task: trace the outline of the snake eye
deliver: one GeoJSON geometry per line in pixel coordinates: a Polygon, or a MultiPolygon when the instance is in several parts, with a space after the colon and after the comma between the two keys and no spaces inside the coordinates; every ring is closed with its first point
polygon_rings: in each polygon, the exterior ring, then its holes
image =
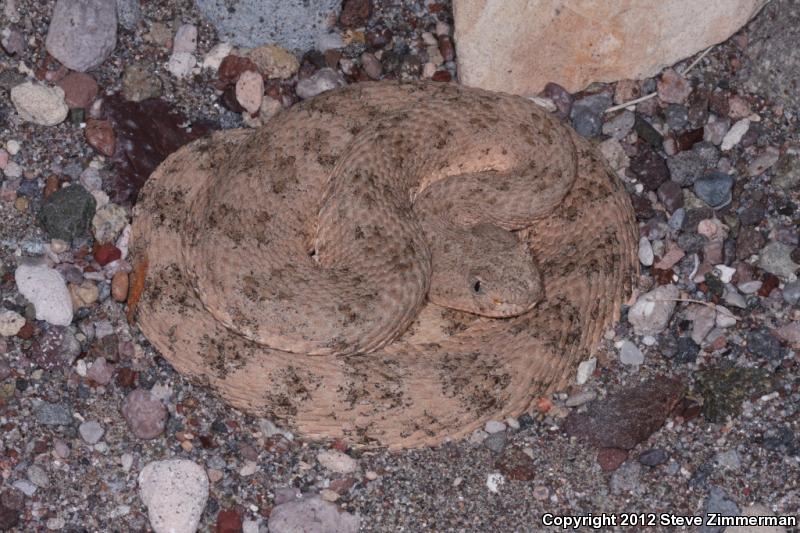
{"type": "Polygon", "coordinates": [[[481,285],[481,281],[479,280],[475,280],[472,285],[472,291],[476,294],[480,294],[482,289],[481,285]]]}

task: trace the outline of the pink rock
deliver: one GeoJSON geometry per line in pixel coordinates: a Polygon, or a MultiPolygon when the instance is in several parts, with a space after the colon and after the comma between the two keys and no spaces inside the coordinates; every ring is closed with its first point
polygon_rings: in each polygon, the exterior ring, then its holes
{"type": "Polygon", "coordinates": [[[793,321],[775,330],[775,333],[782,339],[787,342],[794,344],[800,344],[800,322],[796,321],[793,321]]]}
{"type": "Polygon", "coordinates": [[[101,357],[96,359],[87,372],[87,377],[98,384],[102,385],[106,385],[111,382],[115,369],[113,365],[107,363],[104,358],[101,357]]]}
{"type": "Polygon", "coordinates": [[[263,79],[259,73],[249,70],[242,73],[236,83],[236,98],[240,105],[251,114],[256,113],[259,109],[262,101],[264,90],[264,86],[263,79]]]}
{"type": "Polygon", "coordinates": [[[684,251],[676,245],[670,244],[668,251],[664,255],[654,266],[656,268],[662,270],[666,270],[670,269],[682,259],[685,255],[684,251]]]}
{"type": "Polygon", "coordinates": [[[664,71],[659,80],[657,85],[658,95],[663,102],[680,104],[685,102],[691,91],[691,86],[689,82],[672,69],[669,68],[664,71]]]}
{"type": "Polygon", "coordinates": [[[95,80],[91,75],[80,72],[71,72],[58,82],[57,86],[61,87],[65,94],[65,101],[70,108],[89,108],[98,93],[98,86],[95,80]]]}
{"type": "Polygon", "coordinates": [[[1,170],[5,169],[9,161],[9,153],[4,149],[0,148],[0,170],[1,170]]]}
{"type": "Polygon", "coordinates": [[[122,413],[130,429],[138,439],[152,439],[163,433],[167,417],[167,411],[162,403],[151,395],[150,391],[143,389],[136,389],[127,396],[122,407],[122,413]]]}

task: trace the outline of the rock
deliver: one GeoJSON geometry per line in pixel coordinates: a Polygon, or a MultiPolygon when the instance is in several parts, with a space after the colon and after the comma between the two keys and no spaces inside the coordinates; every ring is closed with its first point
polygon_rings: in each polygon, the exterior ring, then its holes
{"type": "Polygon", "coordinates": [[[174,76],[179,79],[183,79],[189,77],[189,76],[196,65],[196,58],[193,54],[186,52],[176,52],[171,55],[166,69],[174,76]]]}
{"type": "Polygon", "coordinates": [[[675,301],[679,296],[678,288],[674,285],[663,285],[639,297],[628,313],[628,319],[637,335],[656,335],[666,328],[676,305],[675,301]]]}
{"type": "Polygon", "coordinates": [[[105,429],[96,421],[86,421],[79,425],[79,432],[83,440],[88,444],[93,445],[100,441],[103,436],[105,429]]]}
{"type": "Polygon", "coordinates": [[[694,305],[691,309],[692,323],[693,321],[691,338],[696,344],[700,345],[715,325],[716,311],[711,307],[700,305],[694,305]]]}
{"type": "Polygon", "coordinates": [[[23,35],[17,28],[13,27],[7,27],[0,31],[0,45],[6,52],[9,56],[20,55],[25,51],[26,43],[23,35]]]}
{"type": "Polygon", "coordinates": [[[37,320],[43,320],[54,325],[67,326],[72,322],[73,312],[71,298],[64,279],[59,272],[42,264],[29,264],[23,263],[15,270],[15,279],[19,292],[35,306],[37,320]]]}
{"type": "Polygon", "coordinates": [[[26,472],[26,475],[29,481],[35,485],[40,488],[48,488],[50,484],[49,478],[45,470],[40,466],[36,464],[29,466],[26,472]]]}
{"type": "Polygon", "coordinates": [[[542,91],[541,96],[548,98],[556,105],[558,111],[557,114],[560,118],[565,118],[570,115],[573,99],[572,95],[561,86],[555,83],[548,82],[542,91]]]}
{"type": "Polygon", "coordinates": [[[536,467],[533,459],[520,448],[516,446],[510,446],[504,450],[500,456],[495,460],[495,468],[506,477],[506,479],[518,481],[529,481],[535,479],[536,467]]]}
{"type": "Polygon", "coordinates": [[[98,209],[92,220],[93,233],[97,242],[101,244],[113,242],[128,223],[128,217],[125,209],[115,203],[110,203],[98,209]]]}
{"type": "Polygon", "coordinates": [[[222,62],[227,56],[231,54],[233,47],[230,43],[223,42],[213,46],[204,57],[202,64],[202,68],[214,71],[218,70],[222,62]]]}
{"type": "Polygon", "coordinates": [[[594,372],[596,368],[597,362],[596,358],[593,357],[588,360],[582,361],[579,365],[577,371],[576,379],[576,383],[580,385],[585,384],[594,372]]]}
{"type": "Polygon", "coordinates": [[[51,18],[45,43],[48,52],[69,69],[83,72],[99,66],[113,51],[116,44],[117,16],[115,2],[104,0],[57,0],[51,18]]]}
{"type": "MultiPolygon", "coordinates": [[[[725,527],[724,533],[786,533],[787,529],[782,526],[734,526],[725,527]]],[[[742,509],[740,516],[751,517],[774,517],[775,513],[767,506],[759,504],[754,504],[742,509]]]]}
{"type": "Polygon", "coordinates": [[[120,302],[124,302],[127,298],[129,283],[128,274],[120,271],[113,275],[111,286],[111,294],[115,301],[120,302]]]}
{"type": "Polygon", "coordinates": [[[114,155],[116,147],[116,139],[112,125],[109,120],[102,120],[88,119],[84,132],[86,137],[87,143],[102,154],[109,157],[114,155]]]}
{"type": "Polygon", "coordinates": [[[35,415],[38,423],[43,425],[54,426],[64,426],[72,424],[72,415],[68,408],[60,404],[56,404],[43,402],[35,409],[35,415]]]}
{"type": "Polygon", "coordinates": [[[694,191],[696,195],[708,205],[715,208],[721,207],[728,204],[731,200],[731,191],[734,181],[732,177],[728,174],[720,172],[713,172],[694,182],[694,191]]]}
{"type": "Polygon", "coordinates": [[[86,377],[100,385],[108,385],[112,380],[114,372],[114,366],[107,363],[105,358],[99,356],[93,363],[87,372],[86,377]]]}
{"type": "Polygon", "coordinates": [[[127,67],[124,73],[122,83],[122,92],[126,100],[134,102],[138,102],[150,98],[156,98],[162,94],[162,85],[161,81],[158,77],[154,76],[141,64],[135,64],[127,67]]]}
{"type": "Polygon", "coordinates": [[[488,434],[492,434],[501,432],[507,430],[506,424],[500,421],[494,420],[490,420],[485,423],[484,429],[488,434]]]}
{"type": "Polygon", "coordinates": [[[658,96],[663,102],[677,104],[681,104],[685,102],[691,91],[691,87],[690,83],[671,68],[666,68],[658,80],[657,86],[658,96]]]}
{"type": "Polygon", "coordinates": [[[230,3],[225,0],[195,0],[196,5],[205,18],[215,26],[219,38],[239,46],[251,48],[267,43],[273,43],[295,52],[302,53],[315,47],[317,39],[328,31],[328,21],[331,14],[337,14],[341,5],[341,0],[319,0],[312,2],[277,0],[237,0],[234,10],[230,8],[230,3]]]}
{"type": "Polygon", "coordinates": [[[137,389],[128,394],[122,406],[122,413],[129,427],[136,437],[142,439],[152,439],[164,432],[167,416],[167,411],[163,404],[157,399],[153,397],[149,391],[142,389],[137,389]]]}
{"type": "Polygon", "coordinates": [[[671,130],[680,130],[684,128],[688,122],[688,110],[685,105],[675,104],[670,104],[664,109],[664,113],[667,124],[671,130]]]}
{"type": "Polygon", "coordinates": [[[12,88],[10,96],[17,112],[23,120],[45,126],[54,126],[62,122],[66,119],[69,109],[64,99],[65,95],[63,90],[59,87],[49,87],[29,80],[12,88]]]}
{"type": "Polygon", "coordinates": [[[792,260],[792,253],[796,248],[777,241],[771,241],[760,251],[758,264],[760,268],[780,278],[785,281],[793,281],[797,279],[796,273],[800,265],[796,263],[792,260]]]}
{"type": "Polygon", "coordinates": [[[666,451],[660,448],[644,450],[639,456],[638,459],[640,463],[647,466],[654,467],[667,462],[669,457],[666,451]]]}
{"type": "Polygon", "coordinates": [[[644,362],[644,356],[640,349],[630,341],[624,340],[619,348],[619,358],[621,363],[625,365],[638,366],[644,362]]]}
{"type": "Polygon", "coordinates": [[[0,336],[9,337],[16,335],[22,328],[25,324],[25,318],[16,312],[9,310],[0,311],[0,336]]]}
{"type": "Polygon", "coordinates": [[[125,29],[129,31],[134,31],[142,17],[141,11],[138,0],[116,0],[118,23],[125,29]]]}
{"type": "Polygon", "coordinates": [[[283,503],[274,507],[270,515],[268,526],[270,533],[294,533],[298,532],[311,533],[355,533],[359,530],[360,522],[359,516],[341,512],[335,504],[324,501],[318,497],[312,496],[283,503]]]}
{"type": "Polygon", "coordinates": [[[662,183],[658,188],[657,192],[657,196],[664,206],[670,213],[674,213],[684,206],[684,200],[682,190],[680,185],[673,181],[667,180],[662,183]]]}
{"type": "Polygon", "coordinates": [[[602,132],[602,114],[605,109],[611,106],[612,102],[612,96],[606,93],[600,93],[588,96],[574,102],[570,112],[570,119],[575,130],[581,135],[585,137],[598,137],[602,132]]]}
{"type": "Polygon", "coordinates": [[[719,160],[719,153],[717,149],[713,144],[705,142],[699,142],[690,150],[681,152],[667,159],[667,165],[669,169],[672,180],[682,186],[687,186],[692,184],[696,180],[705,174],[709,170],[714,170],[719,160]]]}
{"type": "Polygon", "coordinates": [[[616,470],[625,462],[628,457],[628,451],[616,448],[601,448],[598,452],[597,457],[597,461],[601,468],[605,472],[612,472],[616,470]]]}
{"type": "Polygon", "coordinates": [[[381,63],[375,56],[373,53],[365,52],[361,56],[361,63],[367,75],[373,80],[377,80],[381,77],[383,68],[381,63]]]}
{"type": "Polygon", "coordinates": [[[240,76],[236,84],[236,98],[238,102],[244,109],[250,113],[254,113],[258,111],[262,101],[264,90],[264,85],[262,77],[259,73],[251,71],[245,71],[240,76]]]}
{"type": "Polygon", "coordinates": [[[722,366],[705,370],[699,373],[695,387],[703,399],[702,411],[706,420],[713,423],[724,423],[729,417],[734,418],[741,413],[743,401],[767,393],[771,387],[770,375],[766,370],[758,368],[727,366],[722,366]]]}
{"type": "Polygon", "coordinates": [[[346,85],[346,81],[341,73],[329,68],[323,68],[316,72],[311,76],[298,82],[296,88],[296,92],[299,97],[303,99],[308,99],[329,90],[346,85]]]}
{"type": "Polygon", "coordinates": [[[248,54],[249,59],[255,64],[260,72],[268,78],[288,79],[296,74],[300,65],[298,60],[295,55],[279,46],[269,44],[253,48],[248,54]]]}
{"type": "Polygon", "coordinates": [[[781,156],[774,168],[774,176],[772,183],[777,187],[786,191],[792,190],[800,186],[800,156],[788,153],[781,156]]]}
{"type": "Polygon", "coordinates": [[[325,468],[333,472],[344,474],[351,473],[356,470],[358,465],[356,461],[345,453],[335,450],[326,450],[318,453],[317,458],[318,462],[325,468]]]}
{"type": "Polygon", "coordinates": [[[632,158],[630,165],[630,171],[644,186],[646,190],[656,190],[671,177],[666,161],[654,150],[646,146],[642,146],[636,156],[632,158]]]}
{"type": "Polygon", "coordinates": [[[91,75],[80,72],[71,72],[58,82],[58,86],[64,91],[64,96],[65,102],[69,108],[89,108],[94,99],[98,95],[99,88],[96,81],[91,75]]]}
{"type": "Polygon", "coordinates": [[[172,51],[173,53],[185,53],[194,54],[197,47],[197,27],[191,24],[184,24],[179,26],[174,36],[172,51]]]}
{"type": "Polygon", "coordinates": [[[602,125],[602,131],[604,135],[608,135],[617,139],[620,140],[625,138],[634,126],[635,120],[635,116],[633,112],[625,110],[613,117],[602,125]]]}
{"type": "MultiPolygon", "coordinates": [[[[713,44],[724,41],[746,23],[765,4],[764,0],[711,0],[700,5],[683,0],[672,0],[656,3],[617,0],[589,3],[578,0],[514,0],[498,3],[481,0],[454,0],[453,7],[459,78],[466,85],[524,95],[538,93],[547,82],[554,81],[574,93],[594,81],[608,82],[623,79],[644,79],[713,44]],[[658,39],[642,43],[642,35],[659,35],[658,39]],[[523,58],[537,58],[529,62],[523,58]]],[[[777,87],[789,87],[791,82],[786,80],[787,85],[773,84],[777,87]]],[[[789,47],[790,38],[781,45],[789,47]]]]}
{"type": "Polygon", "coordinates": [[[773,166],[779,159],[779,154],[776,150],[768,149],[766,151],[754,159],[748,166],[748,176],[755,177],[760,175],[773,166]]]}
{"type": "Polygon", "coordinates": [[[344,0],[339,18],[340,24],[346,28],[356,28],[364,26],[368,20],[372,11],[372,0],[344,0]]]}
{"type": "Polygon", "coordinates": [[[235,510],[223,510],[218,513],[215,532],[218,533],[243,533],[242,522],[242,516],[235,510]]]}
{"type": "Polygon", "coordinates": [[[758,329],[753,331],[749,331],[746,336],[747,342],[747,348],[748,352],[761,359],[778,360],[782,358],[784,354],[784,350],[781,345],[779,339],[773,335],[766,329],[758,329]]]}
{"type": "Polygon", "coordinates": [[[720,147],[722,151],[727,151],[737,145],[748,130],[750,126],[750,121],[747,119],[742,119],[734,124],[723,137],[720,147]]]}
{"type": "Polygon", "coordinates": [[[716,115],[710,115],[707,123],[704,128],[704,133],[703,140],[718,146],[722,143],[731,126],[730,121],[726,118],[717,117],[716,115]]]}
{"type": "Polygon", "coordinates": [[[739,516],[739,508],[727,495],[723,490],[715,486],[711,486],[709,495],[706,501],[704,524],[698,529],[699,533],[720,533],[727,528],[723,526],[707,525],[710,519],[711,514],[715,514],[727,516],[739,516]]]}
{"type": "Polygon", "coordinates": [[[783,298],[786,303],[790,305],[797,305],[800,300],[800,280],[796,280],[791,282],[786,283],[784,287],[782,292],[783,298]]]}
{"type": "Polygon", "coordinates": [[[626,461],[612,474],[609,485],[613,494],[619,494],[626,493],[637,494],[642,492],[641,477],[641,472],[642,468],[640,462],[630,461],[626,461]]]}
{"type": "Polygon", "coordinates": [[[69,241],[86,235],[89,223],[95,213],[96,202],[92,195],[83,187],[79,185],[72,185],[60,189],[51,195],[43,204],[39,216],[39,221],[51,239],[58,239],[69,241]]]}
{"type": "Polygon", "coordinates": [[[34,340],[31,347],[31,356],[38,366],[47,370],[57,368],[70,366],[81,351],[81,345],[70,328],[62,326],[51,326],[39,338],[34,340]]]}
{"type": "Polygon", "coordinates": [[[204,468],[191,461],[182,459],[173,459],[148,463],[140,473],[138,478],[141,500],[147,508],[150,525],[156,533],[194,533],[197,529],[208,497],[209,482],[204,468]]]}
{"type": "Polygon", "coordinates": [[[507,433],[504,431],[499,433],[488,434],[486,438],[483,441],[483,446],[488,449],[495,453],[501,453],[505,447],[507,439],[507,433]]]}
{"type": "Polygon", "coordinates": [[[675,406],[683,396],[685,387],[681,382],[661,376],[623,389],[611,394],[603,400],[591,403],[585,413],[574,411],[565,419],[562,428],[568,435],[588,440],[593,446],[600,448],[617,448],[629,451],[660,428],[675,406]]]}

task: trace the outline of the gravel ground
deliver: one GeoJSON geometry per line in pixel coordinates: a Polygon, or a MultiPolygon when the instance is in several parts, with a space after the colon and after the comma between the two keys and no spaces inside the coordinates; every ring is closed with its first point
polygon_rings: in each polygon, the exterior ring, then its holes
{"type": "MultiPolygon", "coordinates": [[[[63,119],[50,127],[23,120],[10,92],[33,76],[47,87],[63,82],[69,70],[47,54],[45,44],[54,1],[15,0],[0,11],[0,115],[0,459],[0,529],[12,531],[158,531],[140,495],[139,476],[145,465],[175,457],[201,466],[210,480],[205,506],[201,489],[187,496],[184,509],[197,508],[200,531],[290,531],[278,519],[308,520],[311,502],[320,506],[321,531],[353,531],[353,514],[364,531],[559,531],[543,522],[544,514],[570,516],[633,513],[694,516],[767,512],[797,518],[800,513],[800,285],[797,281],[800,162],[800,132],[791,89],[765,83],[765,48],[757,43],[776,24],[799,19],[794,1],[776,1],[737,35],[716,47],[682,78],[690,59],[649,80],[594,85],[574,96],[551,84],[541,96],[564,118],[597,143],[630,192],[641,228],[639,296],[598,350],[596,368],[584,367],[583,383],[534,402],[531,411],[517,420],[499,421],[465,441],[398,453],[348,450],[344,443],[313,443],[228,407],[175,372],[125,318],[127,226],[138,185],[166,154],[205,131],[257,123],[260,119],[241,109],[255,98],[260,117],[331,85],[377,78],[455,80],[450,2],[405,2],[349,0],[336,26],[337,47],[301,54],[297,63],[273,50],[264,89],[254,94],[235,84],[244,67],[229,59],[219,69],[182,69],[180,52],[203,60],[220,41],[190,0],[145,2],[131,25],[122,6],[116,49],[90,72],[104,104],[92,104],[92,89],[69,87],[66,98],[90,99],[67,112],[59,95],[48,112],[63,119]],[[52,286],[52,269],[27,265],[31,256],[45,256],[70,286],[52,286]],[[658,95],[630,110],[604,112],[608,107],[653,91],[658,95]],[[80,182],[89,192],[65,198],[60,185],[80,182]],[[162,103],[131,104],[136,95],[158,96],[162,103]],[[21,271],[35,280],[27,289],[21,271]],[[661,299],[647,305],[650,290],[661,299]]],[[[715,526],[619,525],[605,531],[723,531],[715,526]]],[[[779,80],[798,79],[800,63],[783,60],[779,80]]]]}

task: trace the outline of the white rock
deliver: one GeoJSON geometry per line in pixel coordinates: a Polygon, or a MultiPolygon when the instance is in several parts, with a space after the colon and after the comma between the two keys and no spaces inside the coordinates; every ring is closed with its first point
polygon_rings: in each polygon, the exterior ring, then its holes
{"type": "Polygon", "coordinates": [[[125,209],[116,204],[108,203],[96,211],[92,221],[93,232],[96,240],[102,244],[114,241],[120,233],[128,224],[128,218],[125,209]]]}
{"type": "Polygon", "coordinates": [[[258,470],[258,466],[257,462],[253,461],[246,461],[245,463],[239,471],[239,475],[243,477],[247,477],[255,474],[258,470]]]}
{"type": "Polygon", "coordinates": [[[752,281],[744,282],[740,283],[737,287],[743,294],[752,294],[756,293],[760,289],[763,284],[763,282],[759,280],[754,280],[752,281]]]}
{"type": "Polygon", "coordinates": [[[217,71],[222,61],[230,54],[233,49],[232,43],[223,42],[214,46],[204,57],[202,65],[202,68],[217,71]]]}
{"type": "Polygon", "coordinates": [[[25,324],[25,318],[16,312],[9,310],[0,312],[0,336],[8,337],[16,335],[25,324]]]}
{"type": "Polygon", "coordinates": [[[627,340],[625,340],[620,343],[619,350],[619,358],[621,363],[626,365],[637,366],[641,365],[644,361],[644,356],[640,349],[635,344],[627,340]]]}
{"type": "Polygon", "coordinates": [[[647,266],[651,266],[654,261],[654,252],[651,244],[649,240],[645,237],[641,237],[639,242],[638,257],[642,265],[647,266]]]}
{"type": "Polygon", "coordinates": [[[178,29],[173,40],[173,53],[187,53],[192,54],[196,51],[197,45],[197,27],[191,24],[183,24],[178,29]]]}
{"type": "Polygon", "coordinates": [[[36,310],[36,319],[45,321],[54,325],[67,326],[72,322],[73,316],[72,302],[65,280],[59,272],[44,265],[22,264],[15,270],[15,280],[19,291],[27,300],[33,304],[36,310]]]}
{"type": "Polygon", "coordinates": [[[148,511],[150,525],[156,533],[194,533],[197,529],[208,497],[209,483],[205,469],[191,461],[180,459],[151,462],[143,468],[139,475],[140,496],[148,511]]]}
{"type": "Polygon", "coordinates": [[[316,47],[321,53],[331,49],[339,49],[344,47],[345,45],[344,41],[341,35],[337,33],[321,33],[316,40],[316,47]]]}
{"type": "Polygon", "coordinates": [[[97,421],[85,421],[79,427],[79,432],[83,440],[88,444],[96,444],[103,437],[105,430],[97,421]]]}
{"type": "Polygon", "coordinates": [[[14,161],[9,161],[3,170],[3,173],[5,177],[12,179],[20,178],[23,173],[23,169],[19,164],[14,161]]]}
{"type": "Polygon", "coordinates": [[[7,151],[11,156],[15,156],[20,151],[21,147],[20,142],[14,139],[7,141],[5,146],[7,151]]]}
{"type": "Polygon", "coordinates": [[[577,370],[576,383],[580,385],[585,384],[595,371],[597,364],[597,359],[593,357],[580,363],[577,370]]]}
{"type": "Polygon", "coordinates": [[[506,426],[503,422],[495,420],[490,420],[485,423],[484,429],[488,434],[493,434],[501,432],[506,430],[506,426]]]}
{"type": "Polygon", "coordinates": [[[735,325],[737,321],[735,317],[731,311],[727,308],[718,304],[716,307],[717,313],[716,312],[715,322],[716,326],[722,328],[726,328],[731,327],[735,325]]]}
{"type": "Polygon", "coordinates": [[[720,280],[724,283],[729,283],[736,272],[736,269],[732,267],[723,264],[715,265],[715,269],[718,271],[720,280]]]}
{"type": "Polygon", "coordinates": [[[45,43],[48,52],[67,68],[83,72],[99,66],[113,51],[116,45],[117,13],[116,2],[107,0],[58,0],[53,10],[45,43]]]}
{"type": "Polygon", "coordinates": [[[505,483],[505,477],[501,473],[495,472],[491,473],[487,476],[486,485],[489,491],[495,494],[499,492],[499,487],[505,483]]]}
{"type": "Polygon", "coordinates": [[[664,285],[657,288],[639,297],[635,304],[629,309],[628,320],[633,326],[636,333],[640,335],[656,335],[666,328],[676,305],[675,301],[679,296],[678,288],[673,285],[664,285]]]}
{"type": "Polygon", "coordinates": [[[357,466],[357,462],[352,458],[346,454],[337,450],[325,450],[318,453],[317,458],[318,462],[325,468],[333,472],[340,473],[350,473],[356,470],[357,466]]]}
{"type": "Polygon", "coordinates": [[[748,130],[750,125],[750,120],[745,118],[738,121],[733,125],[723,138],[721,145],[721,150],[727,151],[737,145],[748,130]]]}
{"type": "Polygon", "coordinates": [[[64,91],[59,87],[50,87],[29,81],[16,86],[11,89],[11,100],[21,118],[26,121],[45,126],[54,126],[64,121],[68,114],[68,107],[64,99],[64,91]]]}
{"type": "Polygon", "coordinates": [[[311,76],[298,82],[296,88],[297,95],[302,99],[306,99],[311,98],[321,93],[346,85],[346,81],[340,72],[328,68],[322,68],[311,76]]]}
{"type": "Polygon", "coordinates": [[[254,113],[258,111],[261,105],[264,91],[264,85],[262,77],[259,73],[251,71],[245,71],[240,76],[236,84],[236,98],[238,102],[244,109],[250,113],[254,113]]]}
{"type": "MultiPolygon", "coordinates": [[[[787,529],[782,526],[730,526],[725,529],[725,533],[786,533],[787,529]]],[[[741,516],[758,517],[763,516],[774,517],[775,513],[767,506],[760,504],[754,504],[742,509],[741,516]]]]}
{"type": "Polygon", "coordinates": [[[325,501],[318,497],[307,497],[286,502],[274,507],[270,515],[268,523],[269,533],[356,533],[360,526],[360,518],[356,515],[340,511],[336,505],[325,501]]]}
{"type": "Polygon", "coordinates": [[[253,520],[244,520],[242,524],[242,533],[259,533],[259,523],[253,520]]]}
{"type": "Polygon", "coordinates": [[[179,52],[171,54],[167,67],[168,71],[174,76],[179,79],[187,78],[191,73],[196,64],[196,59],[193,54],[186,52],[179,52]]]}

